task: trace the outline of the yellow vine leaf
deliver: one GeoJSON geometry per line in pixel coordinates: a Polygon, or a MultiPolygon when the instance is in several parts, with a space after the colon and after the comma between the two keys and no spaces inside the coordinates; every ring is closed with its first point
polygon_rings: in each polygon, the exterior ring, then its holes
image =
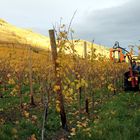
{"type": "Polygon", "coordinates": [[[27,119],[29,116],[29,112],[25,111],[24,110],[23,114],[27,119]]]}
{"type": "Polygon", "coordinates": [[[56,91],[60,90],[60,86],[59,85],[55,85],[53,89],[53,91],[58,92],[56,91]]]}
{"type": "Polygon", "coordinates": [[[59,112],[60,112],[60,104],[56,104],[56,111],[59,112]]]}
{"type": "Polygon", "coordinates": [[[72,128],[71,131],[70,135],[72,136],[76,135],[76,128],[72,128]]]}

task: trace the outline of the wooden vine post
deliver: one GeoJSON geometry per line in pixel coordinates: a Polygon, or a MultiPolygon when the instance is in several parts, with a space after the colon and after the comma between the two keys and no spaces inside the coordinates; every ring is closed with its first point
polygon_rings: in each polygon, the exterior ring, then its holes
{"type": "Polygon", "coordinates": [[[87,59],[87,43],[88,42],[84,41],[84,58],[87,59]]]}
{"type": "MultiPolygon", "coordinates": [[[[89,103],[88,96],[86,92],[87,92],[85,87],[85,98],[86,96],[85,103],[85,109],[87,114],[89,114],[89,103]]],[[[85,62],[87,59],[87,43],[88,42],[84,41],[84,54],[85,62]]],[[[87,79],[87,78],[86,77],[86,79],[87,79]]]]}
{"type": "Polygon", "coordinates": [[[56,43],[54,30],[52,29],[53,30],[49,30],[50,42],[51,46],[52,58],[54,66],[55,75],[56,81],[56,86],[59,87],[56,92],[57,92],[57,96],[60,103],[60,114],[62,126],[62,128],[66,130],[68,129],[67,126],[67,122],[65,110],[64,105],[63,97],[62,92],[62,88],[61,81],[60,72],[58,71],[59,67],[59,62],[57,60],[58,57],[56,56],[58,56],[57,51],[57,47],[56,43]]]}
{"type": "MultiPolygon", "coordinates": [[[[91,51],[90,49],[91,53],[90,59],[93,64],[94,60],[93,62],[94,58],[94,51],[95,53],[94,46],[94,41],[93,39],[91,46],[91,51]]],[[[94,99],[95,92],[93,88],[91,88],[91,92],[92,100],[92,115],[94,115],[94,104],[95,100],[94,102],[95,98],[94,99]]],[[[93,85],[93,78],[91,78],[90,81],[90,86],[93,85]]]]}
{"type": "Polygon", "coordinates": [[[33,79],[32,72],[33,74],[32,65],[32,51],[30,46],[29,49],[29,75],[30,89],[30,103],[31,105],[35,105],[33,93],[33,79]]]}

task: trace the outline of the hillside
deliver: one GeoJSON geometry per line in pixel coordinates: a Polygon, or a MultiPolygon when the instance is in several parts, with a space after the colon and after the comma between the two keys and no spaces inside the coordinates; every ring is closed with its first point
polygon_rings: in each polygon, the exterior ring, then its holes
{"type": "MultiPolygon", "coordinates": [[[[23,47],[27,45],[31,45],[29,46],[39,49],[47,50],[48,48],[49,50],[50,44],[49,38],[40,34],[32,32],[32,31],[25,29],[19,28],[10,24],[5,21],[1,19],[0,20],[0,46],[5,46],[9,47],[11,44],[20,47],[22,46],[23,47]]],[[[96,53],[96,54],[100,54],[99,53],[107,57],[109,57],[109,49],[104,47],[104,46],[99,45],[95,44],[93,44],[94,49],[95,47],[96,53]]],[[[84,40],[81,40],[77,43],[75,43],[75,49],[80,56],[83,56],[84,54],[84,40]]],[[[87,42],[86,40],[87,44],[87,53],[90,53],[92,44],[91,42],[87,42]]]]}
{"type": "Polygon", "coordinates": [[[87,54],[90,55],[91,55],[91,51],[92,47],[94,48],[95,52],[96,55],[100,55],[99,54],[104,56],[108,58],[109,58],[109,48],[106,47],[101,45],[95,44],[96,43],[92,44],[92,43],[87,41],[81,40],[75,44],[75,49],[80,56],[84,56],[84,43],[86,42],[87,48],[87,54]]]}
{"type": "Polygon", "coordinates": [[[43,49],[47,49],[49,44],[49,38],[48,38],[44,36],[33,32],[29,30],[21,29],[23,28],[18,28],[10,24],[3,20],[0,20],[0,44],[13,44],[17,45],[15,44],[24,45],[30,45],[30,46],[39,48],[43,49]]]}

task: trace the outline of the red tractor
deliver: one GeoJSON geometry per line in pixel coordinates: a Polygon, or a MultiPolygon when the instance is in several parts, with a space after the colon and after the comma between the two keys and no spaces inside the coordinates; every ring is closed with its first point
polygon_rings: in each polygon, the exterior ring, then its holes
{"type": "Polygon", "coordinates": [[[114,62],[126,62],[126,60],[127,58],[130,64],[129,71],[128,70],[125,74],[124,72],[124,90],[127,91],[127,90],[132,91],[139,91],[140,76],[139,75],[140,71],[138,70],[140,70],[137,66],[136,63],[137,62],[133,60],[132,53],[129,52],[125,49],[119,46],[119,42],[116,42],[112,49],[110,49],[110,60],[114,62]],[[115,57],[115,52],[117,52],[118,56],[119,57],[115,57]]]}

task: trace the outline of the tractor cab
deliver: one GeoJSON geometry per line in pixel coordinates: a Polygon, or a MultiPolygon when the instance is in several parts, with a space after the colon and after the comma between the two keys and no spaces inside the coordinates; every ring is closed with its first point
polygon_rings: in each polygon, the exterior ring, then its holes
{"type": "Polygon", "coordinates": [[[119,48],[113,49],[115,48],[111,48],[110,51],[110,57],[111,61],[116,62],[123,62],[127,61],[125,60],[126,56],[123,51],[123,50],[119,48]]]}
{"type": "Polygon", "coordinates": [[[114,44],[113,48],[110,49],[110,60],[113,62],[121,62],[119,63],[124,62],[128,61],[127,56],[127,54],[125,48],[123,48],[119,46],[119,42],[115,42],[115,46],[114,44]]]}

